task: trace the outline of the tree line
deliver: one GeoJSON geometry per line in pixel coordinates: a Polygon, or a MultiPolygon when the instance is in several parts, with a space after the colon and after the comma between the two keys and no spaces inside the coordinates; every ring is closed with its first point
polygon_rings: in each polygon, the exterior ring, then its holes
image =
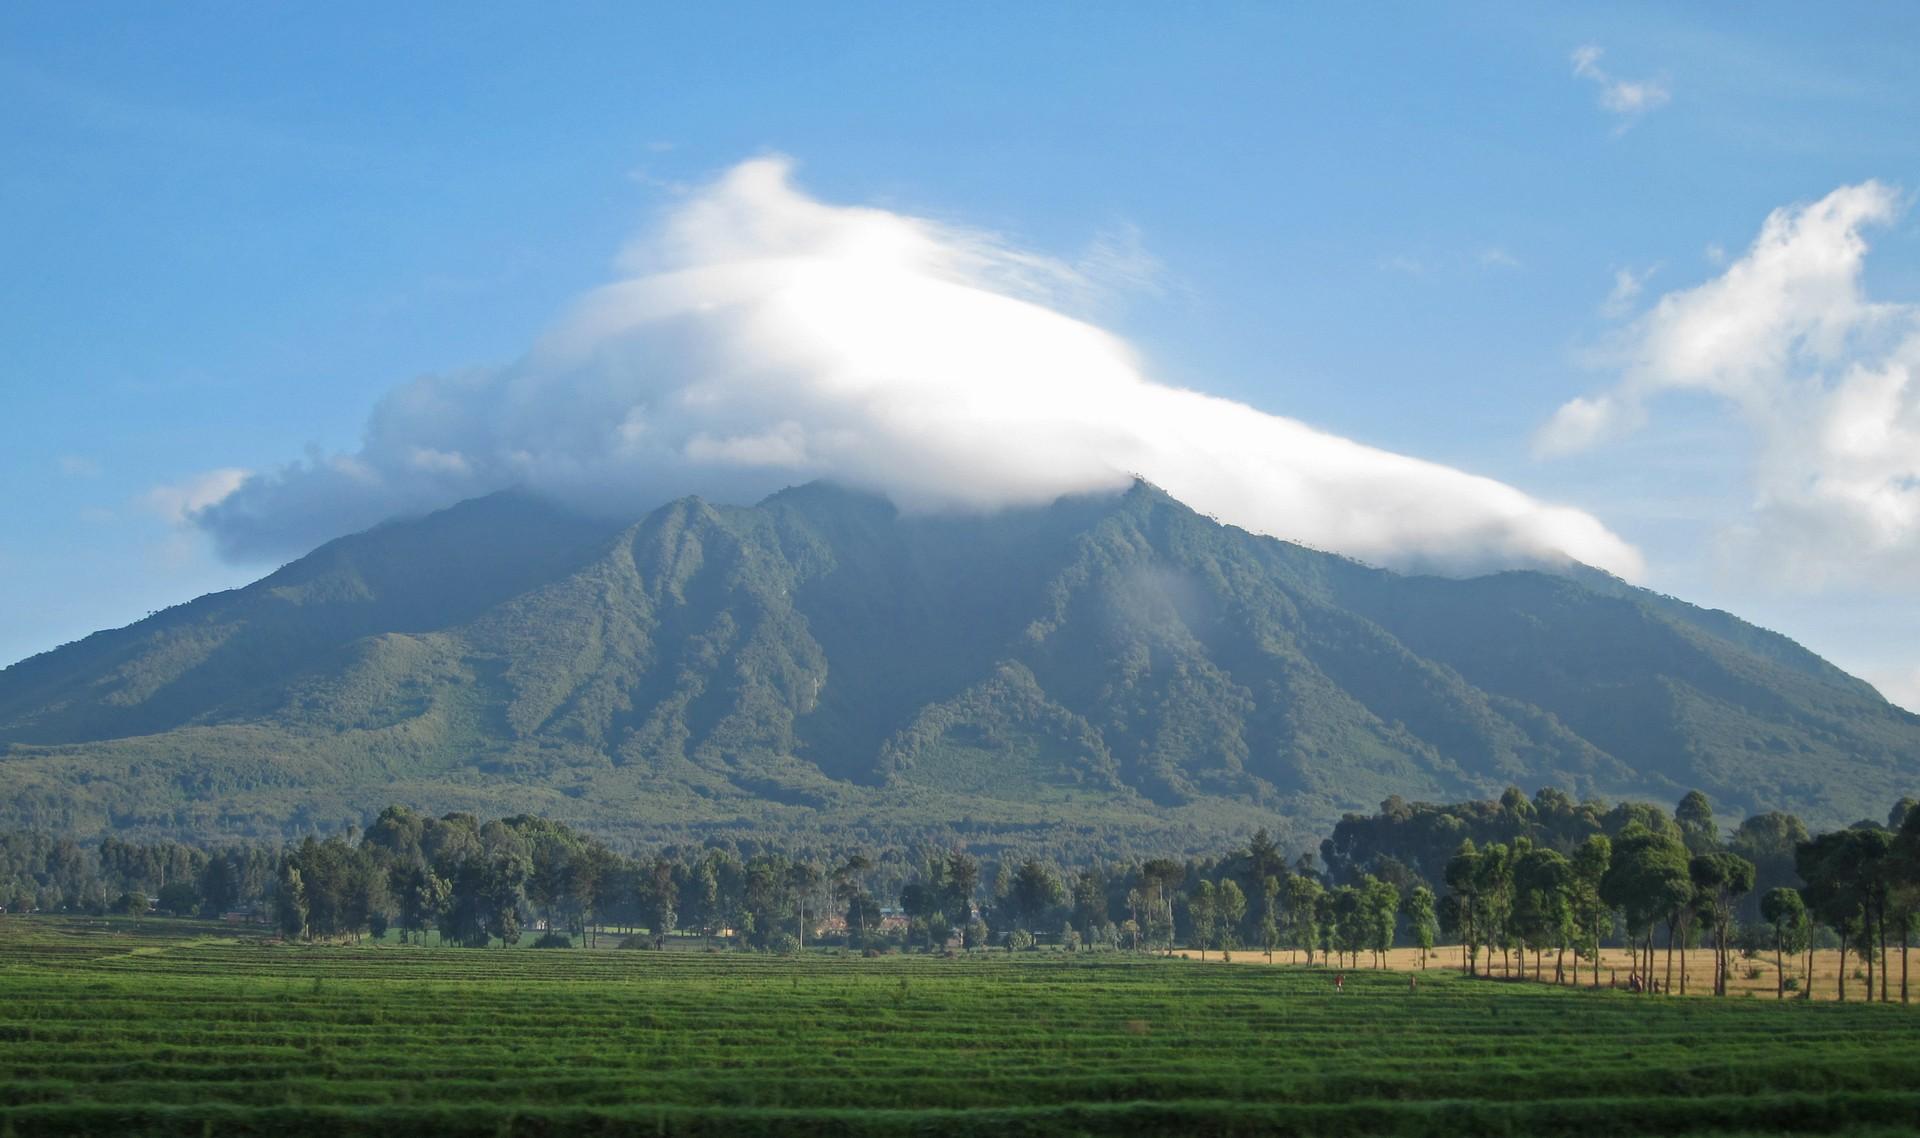
{"type": "Polygon", "coordinates": [[[1216,857],[1093,860],[1067,869],[1037,856],[979,857],[956,846],[782,848],[772,844],[715,842],[626,855],[567,825],[528,815],[485,821],[467,813],[431,817],[399,805],[385,809],[364,831],[280,846],[248,845],[206,849],[173,842],[83,844],[38,833],[0,833],[0,904],[11,911],[149,912],[268,920],[294,939],[384,935],[463,946],[516,945],[533,928],[544,944],[591,942],[611,933],[640,946],[686,935],[787,952],[821,936],[859,948],[1021,948],[1044,942],[1068,948],[1288,952],[1298,960],[1380,961],[1395,945],[1459,945],[1462,970],[1477,974],[1552,970],[1556,980],[1600,982],[1599,948],[1628,947],[1633,981],[1647,990],[1688,990],[1687,946],[1713,948],[1712,991],[1724,993],[1735,953],[1771,952],[1787,993],[1786,960],[1823,945],[1843,952],[1839,994],[1845,996],[1848,956],[1865,965],[1869,995],[1891,998],[1889,959],[1898,944],[1901,999],[1907,998],[1906,951],[1920,924],[1920,812],[1905,798],[1887,819],[1814,836],[1791,814],[1760,814],[1723,833],[1705,796],[1690,792],[1671,813],[1652,804],[1580,802],[1549,788],[1530,798],[1513,788],[1499,799],[1440,805],[1389,799],[1375,815],[1347,815],[1321,845],[1319,860],[1287,852],[1264,831],[1216,857]]]}

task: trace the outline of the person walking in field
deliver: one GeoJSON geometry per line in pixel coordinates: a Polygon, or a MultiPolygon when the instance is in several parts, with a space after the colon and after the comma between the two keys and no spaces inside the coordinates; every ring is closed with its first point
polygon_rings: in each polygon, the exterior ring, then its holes
{"type": "Polygon", "coordinates": [[[1336,994],[1342,993],[1344,989],[1344,973],[1337,973],[1334,979],[1334,983],[1336,994]]]}

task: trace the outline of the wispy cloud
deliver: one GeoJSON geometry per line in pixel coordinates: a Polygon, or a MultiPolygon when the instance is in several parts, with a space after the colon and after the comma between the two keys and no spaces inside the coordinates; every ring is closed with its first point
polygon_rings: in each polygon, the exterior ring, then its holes
{"type": "Polygon", "coordinates": [[[1590,44],[1577,47],[1570,56],[1575,77],[1590,81],[1598,87],[1598,105],[1621,119],[1615,131],[1623,131],[1642,116],[1667,104],[1671,98],[1670,88],[1664,79],[1645,79],[1631,80],[1617,77],[1601,67],[1600,61],[1604,53],[1600,46],[1590,44]]]}
{"type": "Polygon", "coordinates": [[[1477,259],[1479,264],[1484,267],[1507,269],[1518,269],[1522,267],[1521,261],[1504,248],[1493,246],[1481,251],[1477,259]]]}
{"type": "Polygon", "coordinates": [[[1600,308],[1601,314],[1611,319],[1617,319],[1625,316],[1631,312],[1648,281],[1659,269],[1659,265],[1653,265],[1637,272],[1630,268],[1615,269],[1613,285],[1600,308]]]}
{"type": "Polygon", "coordinates": [[[57,460],[58,468],[63,475],[70,478],[98,478],[103,472],[103,468],[98,461],[87,456],[70,454],[60,456],[57,460]]]}
{"type": "Polygon", "coordinates": [[[237,468],[221,468],[202,472],[176,483],[155,486],[141,496],[140,503],[147,511],[173,524],[191,523],[197,515],[229,497],[247,480],[252,472],[237,468]]]}

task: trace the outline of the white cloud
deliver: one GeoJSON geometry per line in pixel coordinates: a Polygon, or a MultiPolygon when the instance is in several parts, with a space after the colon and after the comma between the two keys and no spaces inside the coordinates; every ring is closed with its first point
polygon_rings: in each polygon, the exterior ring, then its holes
{"type": "Polygon", "coordinates": [[[222,468],[202,472],[177,483],[153,487],[141,497],[140,502],[148,511],[173,524],[184,524],[196,521],[199,515],[224,501],[239,489],[251,475],[250,471],[237,468],[222,468]]]}
{"type": "Polygon", "coordinates": [[[690,491],[725,501],[751,500],[781,486],[822,477],[887,494],[905,510],[982,510],[1122,487],[1135,472],[1221,520],[1374,561],[1461,567],[1575,558],[1631,576],[1640,570],[1638,553],[1586,513],[1540,502],[1505,484],[1326,434],[1299,422],[1152,380],[1134,350],[1115,335],[1059,311],[1101,291],[1100,271],[1137,279],[1143,259],[1124,250],[1074,264],[1020,250],[993,236],[883,210],[823,204],[794,189],[784,159],[748,161],[677,204],[621,260],[628,277],[589,294],[520,361],[502,369],[423,377],[394,389],[374,410],[357,454],[318,456],[249,478],[228,497],[190,512],[230,556],[285,555],[341,532],[516,483],[606,512],[629,514],[690,491]]]}
{"type": "Polygon", "coordinates": [[[1624,130],[1633,120],[1668,103],[1672,94],[1664,80],[1653,79],[1629,80],[1613,76],[1599,65],[1604,50],[1596,45],[1584,45],[1575,49],[1571,56],[1574,76],[1594,82],[1599,88],[1598,103],[1604,109],[1622,118],[1620,129],[1624,130]]]}
{"type": "Polygon", "coordinates": [[[1629,327],[1620,349],[1621,379],[1611,390],[1567,402],[1535,438],[1540,453],[1561,453],[1603,443],[1643,424],[1661,394],[1694,390],[1717,398],[1739,415],[1758,441],[1751,514],[1723,534],[1740,564],[1807,587],[1838,580],[1905,591],[1920,583],[1920,304],[1875,302],[1865,295],[1861,276],[1868,247],[1862,230],[1894,220],[1901,204],[1894,190],[1872,181],[1838,189],[1817,202],[1782,208],[1769,215],[1752,246],[1712,281],[1669,293],[1629,327]]]}
{"type": "Polygon", "coordinates": [[[1512,269],[1518,269],[1522,267],[1522,263],[1508,251],[1499,247],[1489,247],[1481,252],[1478,257],[1479,264],[1485,267],[1512,269]]]}
{"type": "Polygon", "coordinates": [[[82,455],[62,455],[57,460],[58,467],[63,475],[73,478],[98,478],[103,472],[103,468],[97,460],[82,455]]]}
{"type": "Polygon", "coordinates": [[[1646,283],[1657,271],[1659,266],[1655,265],[1637,273],[1629,268],[1615,269],[1613,286],[1600,308],[1602,315],[1615,319],[1625,316],[1630,312],[1644,289],[1646,283]]]}

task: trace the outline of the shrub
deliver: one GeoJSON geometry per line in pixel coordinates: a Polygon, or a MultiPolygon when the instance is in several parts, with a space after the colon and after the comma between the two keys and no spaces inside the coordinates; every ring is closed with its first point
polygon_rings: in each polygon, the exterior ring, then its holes
{"type": "Polygon", "coordinates": [[[532,943],[531,947],[537,949],[563,949],[573,947],[571,939],[567,934],[555,931],[548,931],[540,936],[532,943]]]}
{"type": "Polygon", "coordinates": [[[772,954],[782,956],[790,956],[797,955],[800,951],[800,943],[795,935],[784,931],[773,933],[767,940],[767,951],[772,954]]]}

